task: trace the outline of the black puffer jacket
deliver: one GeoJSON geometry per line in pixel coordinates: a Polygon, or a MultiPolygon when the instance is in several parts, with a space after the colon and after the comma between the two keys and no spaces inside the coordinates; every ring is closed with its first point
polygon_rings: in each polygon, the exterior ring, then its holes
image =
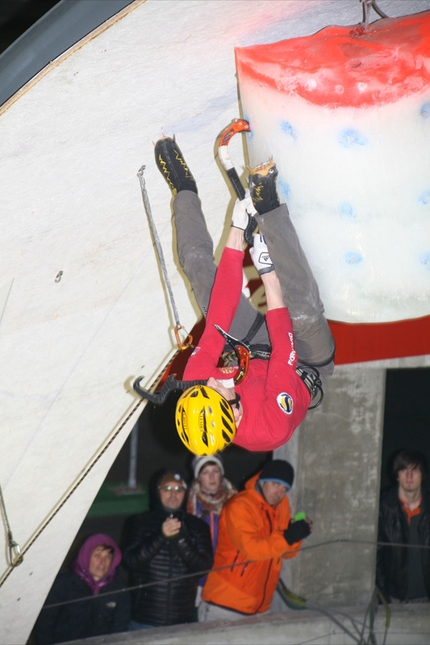
{"type": "MultiPolygon", "coordinates": [[[[407,567],[408,549],[403,547],[378,546],[377,561],[376,584],[389,603],[392,597],[401,600],[407,600],[407,567]]],[[[383,495],[380,502],[378,542],[383,542],[403,544],[408,544],[409,528],[406,516],[398,496],[398,486],[396,485],[383,495]]],[[[422,495],[421,511],[418,526],[418,531],[420,543],[426,546],[430,546],[430,494],[423,488],[422,495]]],[[[430,599],[430,549],[421,549],[421,559],[424,578],[427,594],[430,599]]]]}
{"type": "Polygon", "coordinates": [[[126,522],[123,543],[123,562],[130,573],[130,585],[146,585],[150,583],[157,583],[132,591],[132,620],[145,624],[157,626],[164,626],[195,621],[195,610],[194,606],[199,576],[201,572],[209,570],[213,563],[213,556],[209,526],[202,520],[184,511],[185,499],[180,510],[173,513],[182,523],[181,532],[175,538],[165,538],[162,532],[162,523],[172,514],[162,507],[158,498],[158,507],[154,510],[132,517],[126,522]],[[173,578],[172,582],[165,584],[159,583],[173,578]],[[188,575],[196,572],[196,576],[188,575]]]}

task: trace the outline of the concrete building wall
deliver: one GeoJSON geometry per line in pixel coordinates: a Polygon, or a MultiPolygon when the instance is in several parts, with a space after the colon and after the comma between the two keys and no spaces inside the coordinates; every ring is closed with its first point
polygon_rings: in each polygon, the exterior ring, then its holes
{"type": "Polygon", "coordinates": [[[325,616],[320,612],[304,611],[258,616],[231,621],[215,621],[210,623],[182,625],[101,636],[84,640],[74,641],[74,645],[185,645],[210,645],[254,645],[266,644],[295,645],[306,643],[326,645],[349,645],[374,642],[389,645],[428,645],[430,634],[430,612],[427,604],[391,605],[388,622],[385,610],[381,607],[370,617],[363,608],[347,607],[329,612],[325,616]]]}
{"type": "MultiPolygon", "coordinates": [[[[368,603],[374,588],[377,527],[385,384],[385,369],[355,365],[337,367],[335,374],[324,386],[324,405],[311,412],[288,444],[276,451],[275,457],[288,459],[296,468],[296,478],[290,497],[295,511],[305,510],[314,523],[313,533],[304,543],[301,554],[295,559],[284,564],[283,579],[291,590],[311,601],[328,606],[364,605],[368,603]]],[[[272,610],[282,610],[282,602],[276,597],[272,610]]]]}

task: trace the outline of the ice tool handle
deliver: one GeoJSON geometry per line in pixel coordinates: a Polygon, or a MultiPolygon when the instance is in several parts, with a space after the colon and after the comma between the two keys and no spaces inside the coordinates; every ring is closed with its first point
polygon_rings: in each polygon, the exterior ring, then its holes
{"type": "MultiPolygon", "coordinates": [[[[228,176],[238,198],[241,202],[245,197],[245,190],[241,182],[237,172],[230,157],[228,149],[229,142],[235,134],[245,132],[250,132],[251,130],[249,122],[243,119],[237,119],[224,129],[221,134],[218,146],[218,152],[221,163],[228,176]]],[[[249,223],[244,233],[245,239],[249,246],[253,246],[253,234],[257,226],[255,218],[253,216],[255,213],[250,217],[249,223]]]]}
{"type": "Polygon", "coordinates": [[[139,385],[142,377],[138,377],[133,384],[134,389],[142,398],[147,400],[158,406],[163,404],[166,400],[168,395],[175,390],[180,390],[184,391],[195,385],[206,385],[207,380],[186,381],[178,380],[176,379],[175,375],[169,375],[167,379],[161,388],[161,389],[156,392],[152,392],[144,389],[139,385]]]}
{"type": "Polygon", "coordinates": [[[224,129],[221,135],[218,147],[219,158],[229,178],[239,200],[243,200],[245,197],[245,190],[241,182],[237,172],[231,160],[228,149],[229,142],[235,134],[243,132],[250,132],[250,126],[248,121],[241,119],[236,119],[235,121],[224,129]]]}

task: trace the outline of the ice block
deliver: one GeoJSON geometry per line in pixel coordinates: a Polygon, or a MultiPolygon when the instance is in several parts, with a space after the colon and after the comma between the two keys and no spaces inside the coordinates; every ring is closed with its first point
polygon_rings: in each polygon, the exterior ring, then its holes
{"type": "Polygon", "coordinates": [[[334,321],[353,323],[379,323],[417,318],[430,315],[430,15],[429,11],[401,18],[379,20],[367,26],[328,27],[312,35],[270,44],[235,49],[243,117],[251,123],[251,133],[246,135],[250,166],[273,157],[279,169],[278,190],[282,201],[286,201],[303,246],[318,282],[328,318],[334,321]]]}

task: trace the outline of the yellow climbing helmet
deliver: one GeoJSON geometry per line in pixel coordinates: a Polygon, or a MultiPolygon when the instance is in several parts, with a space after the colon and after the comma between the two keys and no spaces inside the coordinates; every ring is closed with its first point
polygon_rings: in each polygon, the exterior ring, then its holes
{"type": "Polygon", "coordinates": [[[233,441],[236,434],[236,426],[232,408],[225,398],[212,388],[204,385],[197,385],[186,390],[179,399],[176,406],[176,429],[181,440],[190,451],[198,456],[210,455],[222,450],[233,441]]]}

